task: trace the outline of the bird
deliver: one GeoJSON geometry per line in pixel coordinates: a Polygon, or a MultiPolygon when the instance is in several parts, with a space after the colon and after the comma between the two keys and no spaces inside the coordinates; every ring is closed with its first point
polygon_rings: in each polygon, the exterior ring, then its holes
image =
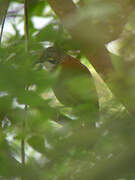
{"type": "Polygon", "coordinates": [[[54,47],[48,47],[42,52],[40,57],[37,62],[38,63],[42,64],[47,69],[52,72],[54,72],[58,71],[58,75],[52,87],[54,93],[56,97],[64,106],[69,107],[74,107],[79,109],[80,113],[84,115],[85,116],[87,112],[89,117],[90,114],[98,114],[99,112],[99,106],[98,97],[95,85],[95,83],[90,72],[87,67],[80,62],[77,58],[72,57],[72,56],[67,54],[62,48],[54,47]]]}

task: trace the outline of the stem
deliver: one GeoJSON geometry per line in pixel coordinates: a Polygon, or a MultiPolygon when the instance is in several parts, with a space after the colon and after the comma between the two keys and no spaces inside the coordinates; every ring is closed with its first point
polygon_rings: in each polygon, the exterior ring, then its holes
{"type": "Polygon", "coordinates": [[[0,44],[2,42],[2,38],[4,27],[6,17],[8,9],[10,2],[10,0],[6,0],[8,1],[3,5],[2,10],[1,16],[4,16],[2,17],[1,18],[1,23],[0,21],[1,26],[0,35],[0,44]]]}

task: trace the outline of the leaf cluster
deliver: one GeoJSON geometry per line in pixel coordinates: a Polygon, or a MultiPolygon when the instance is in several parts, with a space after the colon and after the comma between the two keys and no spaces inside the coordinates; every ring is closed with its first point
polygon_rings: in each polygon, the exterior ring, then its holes
{"type": "MultiPolygon", "coordinates": [[[[134,68],[135,70],[134,55],[134,0],[128,0],[122,1],[92,0],[78,1],[75,5],[79,10],[68,17],[64,17],[67,9],[57,13],[57,7],[60,1],[56,1],[55,8],[49,1],[41,0],[28,0],[28,9],[29,51],[26,51],[26,33],[22,34],[18,29],[19,24],[25,21],[24,16],[19,14],[18,8],[22,8],[23,0],[11,0],[5,21],[19,19],[16,23],[12,23],[15,33],[10,35],[1,42],[0,49],[0,148],[0,179],[40,179],[55,180],[85,179],[100,180],[104,179],[113,180],[133,180],[135,177],[134,169],[135,165],[134,160],[135,156],[134,149],[135,148],[134,141],[134,101],[135,97],[134,92],[134,68]],[[42,68],[38,68],[35,64],[44,48],[49,46],[54,45],[63,49],[69,54],[76,57],[81,60],[84,55],[89,56],[88,52],[95,53],[102,52],[102,48],[106,43],[110,43],[114,39],[118,40],[119,55],[115,55],[110,53],[115,72],[109,74],[110,79],[109,84],[112,91],[116,96],[115,98],[106,85],[95,71],[91,67],[91,71],[94,77],[99,99],[100,109],[100,117],[94,104],[85,104],[74,107],[66,107],[56,100],[51,88],[56,81],[59,72],[55,73],[49,72],[42,68]],[[33,21],[33,17],[43,18],[44,22],[49,18],[48,23],[39,28],[34,25],[39,23],[33,21]],[[22,162],[22,147],[25,152],[25,166],[22,162]],[[12,11],[9,9],[17,2],[17,7],[12,11]],[[25,148],[20,144],[25,140],[25,148]],[[63,17],[59,17],[62,12],[63,17]],[[96,127],[92,126],[96,123],[96,127]]],[[[83,90],[82,83],[72,86],[76,91],[83,90]]],[[[6,0],[0,0],[0,4],[1,12],[4,10],[6,0]]],[[[0,13],[0,25],[2,23],[4,13],[0,13]]],[[[83,58],[83,63],[87,65],[90,64],[83,58]]],[[[102,65],[102,59],[95,62],[102,65]]]]}

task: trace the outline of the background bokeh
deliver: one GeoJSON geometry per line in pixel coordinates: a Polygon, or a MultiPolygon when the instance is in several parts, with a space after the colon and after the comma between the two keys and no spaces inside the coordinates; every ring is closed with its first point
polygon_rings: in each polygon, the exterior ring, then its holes
{"type": "MultiPolygon", "coordinates": [[[[134,0],[82,0],[78,1],[64,0],[15,0],[0,0],[0,27],[4,26],[3,32],[1,37],[0,54],[0,179],[5,180],[17,179],[62,180],[90,180],[135,180],[135,144],[134,142],[135,130],[134,116],[135,112],[135,80],[134,76],[135,72],[135,45],[134,41],[135,21],[135,4],[134,0]],[[84,106],[78,107],[66,107],[57,100],[51,88],[58,75],[57,73],[51,73],[42,68],[38,70],[34,63],[37,60],[44,49],[52,45],[56,45],[64,50],[68,54],[80,60],[89,69],[92,74],[97,90],[100,108],[99,116],[90,116],[92,112],[97,112],[97,108],[88,111],[89,107],[84,106]],[[87,119],[95,123],[96,127],[83,126],[82,121],[87,119]],[[24,2],[28,9],[28,16],[26,17],[24,13],[24,2]],[[26,19],[28,19],[28,27],[25,26],[26,19]],[[25,28],[28,28],[28,35],[25,28]]],[[[83,88],[80,84],[76,84],[78,91],[83,88]]]]}

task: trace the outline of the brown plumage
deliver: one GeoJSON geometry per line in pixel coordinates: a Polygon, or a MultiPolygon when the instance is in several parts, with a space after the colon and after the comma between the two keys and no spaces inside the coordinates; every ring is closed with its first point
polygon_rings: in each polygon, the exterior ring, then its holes
{"type": "Polygon", "coordinates": [[[90,72],[87,68],[87,67],[83,65],[80,61],[67,54],[60,49],[59,49],[51,47],[45,50],[42,54],[39,61],[40,63],[44,63],[46,67],[48,63],[53,65],[52,71],[58,70],[56,69],[59,68],[59,74],[52,88],[58,100],[63,104],[67,106],[74,106],[84,104],[89,104],[91,109],[95,108],[99,111],[98,98],[94,82],[90,72]]]}

